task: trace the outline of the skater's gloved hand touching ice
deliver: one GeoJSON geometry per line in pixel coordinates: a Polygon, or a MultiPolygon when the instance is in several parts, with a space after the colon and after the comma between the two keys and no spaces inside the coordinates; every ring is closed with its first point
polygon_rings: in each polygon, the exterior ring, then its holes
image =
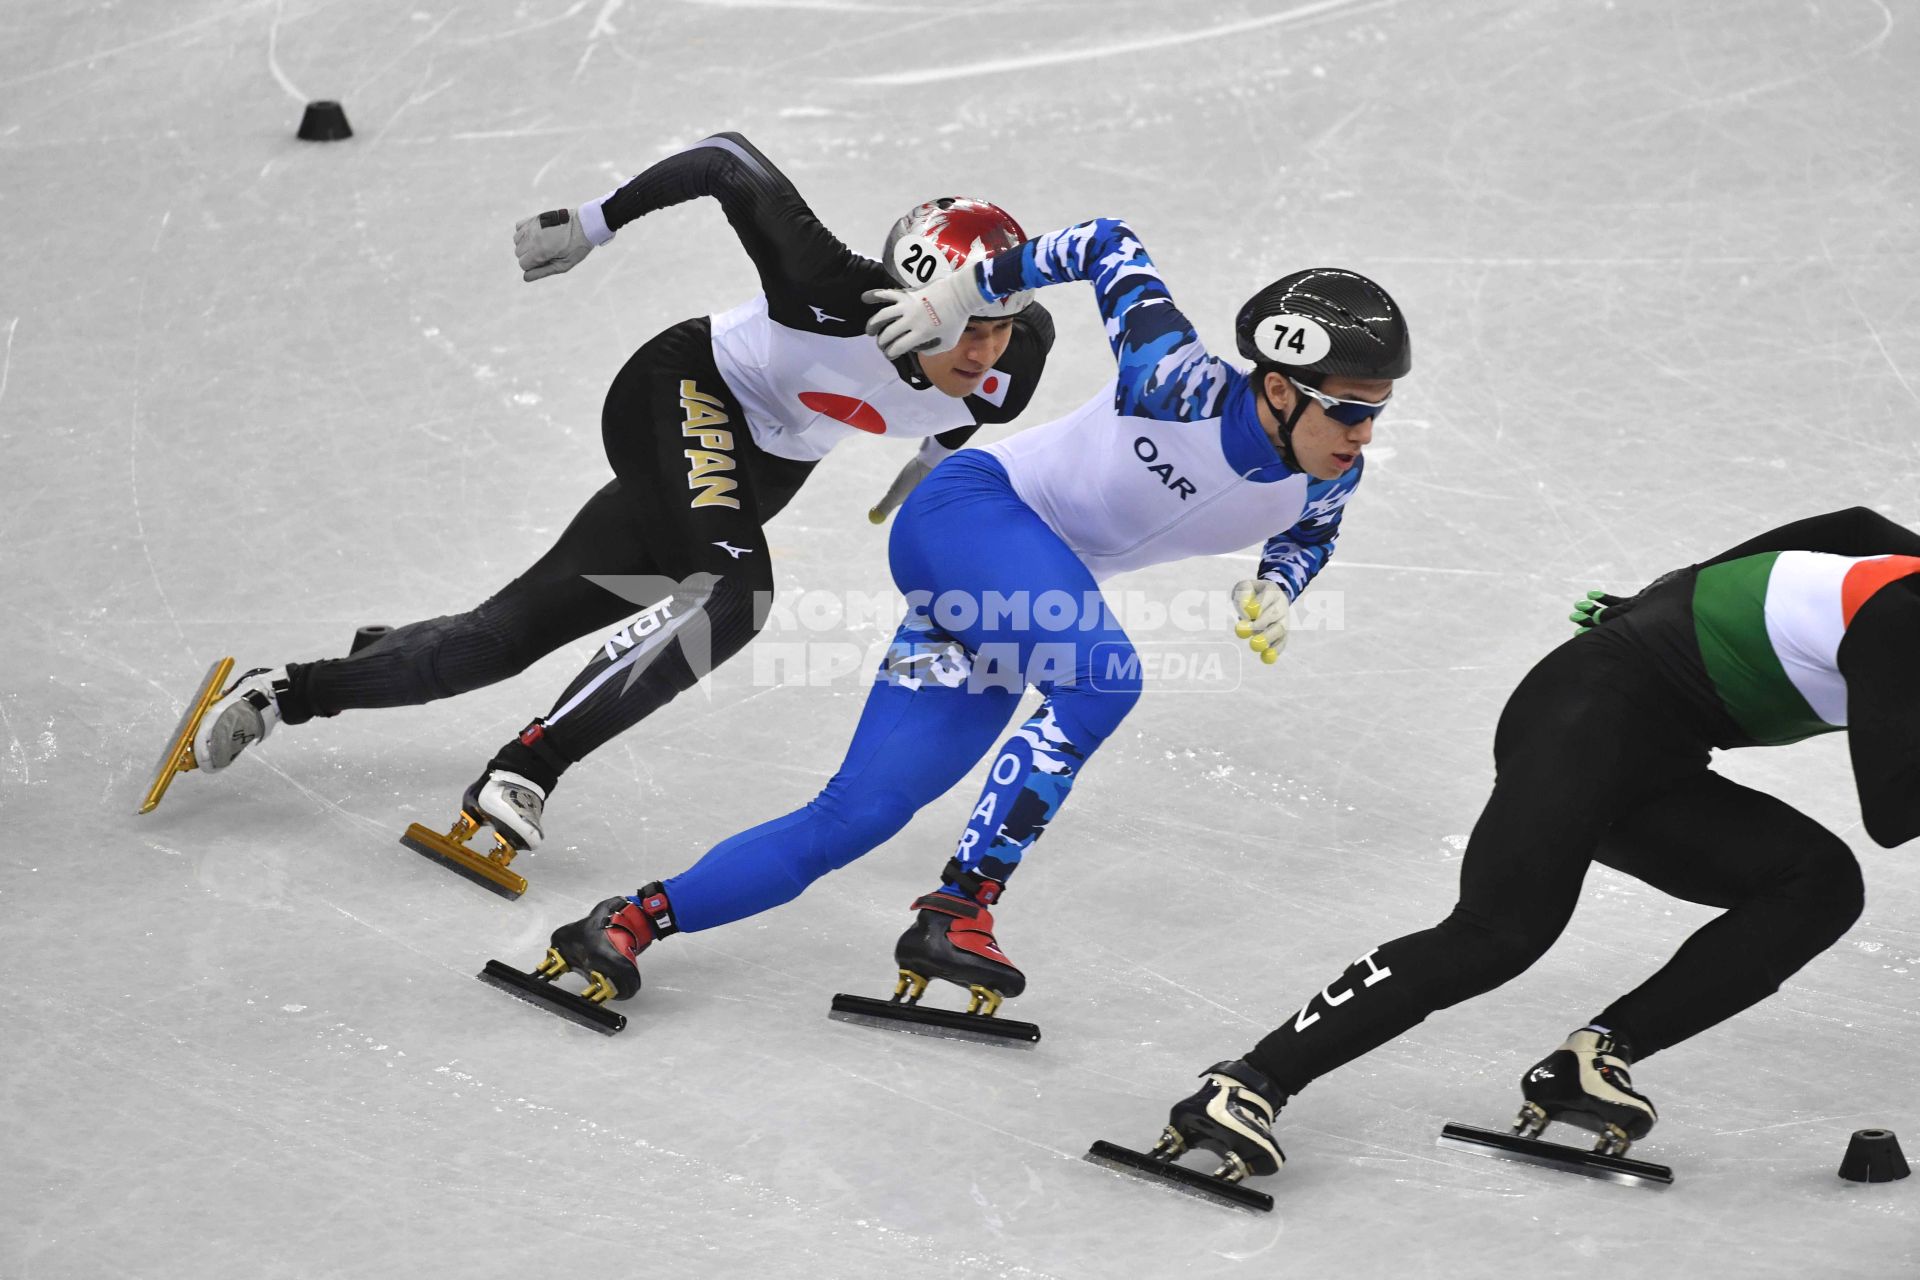
{"type": "Polygon", "coordinates": [[[514,248],[526,282],[567,271],[581,262],[596,246],[576,209],[559,209],[545,212],[515,224],[514,248]]]}
{"type": "Polygon", "coordinates": [[[1235,627],[1236,636],[1249,641],[1252,649],[1268,664],[1275,662],[1287,643],[1290,619],[1290,598],[1279,585],[1264,578],[1238,582],[1231,591],[1240,618],[1235,627]]]}
{"type": "Polygon", "coordinates": [[[981,293],[976,280],[977,266],[959,269],[919,290],[878,289],[865,292],[862,300],[881,307],[866,323],[866,332],[875,338],[884,354],[891,360],[911,353],[945,351],[957,345],[972,315],[985,314],[992,305],[981,293]]]}

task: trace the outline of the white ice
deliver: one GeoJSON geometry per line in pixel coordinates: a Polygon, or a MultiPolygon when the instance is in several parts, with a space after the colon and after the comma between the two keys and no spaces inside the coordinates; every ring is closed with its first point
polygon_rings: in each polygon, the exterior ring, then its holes
{"type": "MultiPolygon", "coordinates": [[[[1920,1270],[1920,1180],[1861,1187],[1835,1177],[1849,1131],[1885,1124],[1920,1158],[1920,867],[1864,838],[1840,739],[1725,762],[1841,832],[1863,860],[1870,902],[1858,927],[1762,1005],[1637,1071],[1664,1117],[1640,1153],[1677,1169],[1667,1192],[1617,1187],[1435,1147],[1442,1121],[1504,1122],[1523,1066],[1667,956],[1707,914],[1600,871],[1566,937],[1533,971],[1321,1081],[1284,1112],[1274,1214],[1251,1219],[1119,1178],[1078,1159],[1093,1138],[1146,1144],[1199,1068],[1241,1052],[1356,955],[1447,911],[1502,700],[1589,586],[1630,587],[1787,518],[1860,502],[1918,522],[1920,13],[1906,0],[1401,0],[1302,3],[446,0],[10,0],[0,16],[0,653],[0,1274],[19,1277],[708,1276],[1910,1276],[1920,1270]],[[1001,911],[1001,937],[1033,982],[1009,1011],[1046,1029],[1031,1055],[846,1027],[823,1016],[833,991],[884,991],[892,941],[948,851],[975,790],[970,779],[886,847],[768,916],[658,947],[624,1036],[600,1039],[475,982],[490,955],[531,963],[551,926],[807,799],[836,764],[861,698],[857,679],[772,688],[745,658],[568,777],[524,900],[505,903],[398,846],[406,822],[441,823],[492,748],[552,701],[592,642],[466,698],[290,728],[223,777],[185,776],[155,815],[132,816],[153,757],[208,660],[231,651],[246,665],[339,653],[355,627],[464,609],[532,562],[606,473],[597,424],[605,383],[647,335],[750,294],[755,277],[711,202],[649,217],[566,277],[523,285],[508,246],[515,219],[597,195],[674,148],[722,127],[744,130],[793,176],[831,226],[873,250],[899,210],[941,192],[987,194],[1039,230],[1106,213],[1131,219],[1209,343],[1227,347],[1233,310],[1255,286],[1302,264],[1349,264],[1385,281],[1413,318],[1416,357],[1320,591],[1340,607],[1229,694],[1155,689],[1096,761],[1001,911]],[[340,97],[358,134],[332,146],[293,139],[303,98],[340,97]]],[[[856,440],[831,459],[770,533],[788,595],[883,588],[885,537],[862,518],[907,451],[856,440]]],[[[1060,340],[1031,422],[1079,404],[1111,369],[1085,290],[1059,290],[1060,340]]],[[[1115,585],[1161,598],[1243,577],[1245,556],[1166,566],[1115,585]]],[[[814,637],[864,646],[874,626],[814,637]]]]}

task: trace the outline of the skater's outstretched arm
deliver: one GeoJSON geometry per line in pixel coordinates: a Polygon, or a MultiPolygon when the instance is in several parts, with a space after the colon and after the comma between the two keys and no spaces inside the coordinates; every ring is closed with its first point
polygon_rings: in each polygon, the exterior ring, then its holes
{"type": "Polygon", "coordinates": [[[1020,291],[1077,280],[1091,282],[1119,370],[1115,404],[1122,413],[1168,421],[1194,421],[1218,416],[1222,395],[1235,377],[1233,368],[1209,354],[1193,325],[1177,306],[1144,245],[1124,220],[1097,219],[1052,232],[984,262],[975,269],[980,292],[991,302],[1020,291]]]}
{"type": "Polygon", "coordinates": [[[1920,635],[1920,579],[1909,577],[1888,584],[1866,599],[1848,626],[1837,653],[1838,666],[1846,681],[1849,747],[1864,826],[1870,837],[1883,847],[1894,847],[1920,836],[1920,666],[1913,657],[1920,635]]]}
{"type": "MultiPolygon", "coordinates": [[[[608,194],[572,210],[558,210],[521,223],[516,230],[516,250],[529,280],[572,268],[595,246],[607,243],[623,227],[649,213],[701,197],[715,198],[753,261],[771,301],[808,284],[854,276],[869,284],[869,275],[885,276],[878,265],[847,248],[821,223],[790,180],[741,134],[725,131],[702,140],[658,162],[608,194]]],[[[843,298],[813,298],[828,305],[844,305],[843,298]]]]}
{"type": "Polygon", "coordinates": [[[1189,320],[1180,312],[1143,245],[1124,221],[1102,218],[1052,232],[914,291],[879,289],[865,295],[880,307],[866,325],[890,359],[912,352],[946,350],[958,340],[968,318],[1025,291],[1076,280],[1092,282],[1120,370],[1114,401],[1121,414],[1170,421],[1196,421],[1220,416],[1223,393],[1241,378],[1233,367],[1209,355],[1189,320]]]}
{"type": "Polygon", "coordinates": [[[1665,573],[1631,596],[1623,598],[1595,591],[1577,603],[1570,620],[1583,630],[1622,618],[1655,590],[1692,571],[1754,555],[1797,550],[1858,557],[1890,554],[1920,555],[1920,535],[1868,508],[1858,506],[1794,521],[1758,535],[1707,560],[1665,573]]]}
{"type": "Polygon", "coordinates": [[[1699,566],[1705,567],[1761,553],[1793,550],[1810,551],[1849,556],[1868,556],[1889,554],[1920,555],[1920,535],[1867,508],[1858,506],[1784,524],[1723,552],[1699,566]]]}

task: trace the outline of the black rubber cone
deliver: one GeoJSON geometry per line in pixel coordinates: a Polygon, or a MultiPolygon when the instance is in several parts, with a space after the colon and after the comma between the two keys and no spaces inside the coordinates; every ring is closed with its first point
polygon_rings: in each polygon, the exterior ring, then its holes
{"type": "Polygon", "coordinates": [[[351,643],[349,656],[356,654],[363,649],[382,640],[393,630],[389,625],[374,624],[359,627],[351,643]]]}
{"type": "Polygon", "coordinates": [[[329,100],[317,100],[307,104],[297,135],[301,140],[316,141],[333,141],[351,138],[352,132],[341,103],[329,100]]]}
{"type": "Polygon", "coordinates": [[[1840,1178],[1857,1182],[1889,1182],[1907,1177],[1910,1171],[1894,1133],[1886,1129],[1864,1129],[1853,1133],[1839,1172],[1840,1178]]]}

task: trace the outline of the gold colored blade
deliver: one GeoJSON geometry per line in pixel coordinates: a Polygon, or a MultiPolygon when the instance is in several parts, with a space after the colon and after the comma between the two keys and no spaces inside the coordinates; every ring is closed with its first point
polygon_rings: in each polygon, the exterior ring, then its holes
{"type": "Polygon", "coordinates": [[[524,877],[510,870],[506,864],[512,855],[511,847],[502,848],[497,845],[492,856],[478,852],[453,839],[463,828],[458,822],[452,833],[442,833],[416,823],[408,827],[400,842],[408,848],[443,863],[450,869],[503,896],[517,898],[526,892],[529,883],[524,877]]]}
{"type": "Polygon", "coordinates": [[[235,664],[233,657],[223,657],[212,665],[185,710],[158,762],[137,814],[147,814],[159,805],[174,776],[198,766],[191,752],[192,741],[206,712],[219,697],[225,682],[235,664]]]}

